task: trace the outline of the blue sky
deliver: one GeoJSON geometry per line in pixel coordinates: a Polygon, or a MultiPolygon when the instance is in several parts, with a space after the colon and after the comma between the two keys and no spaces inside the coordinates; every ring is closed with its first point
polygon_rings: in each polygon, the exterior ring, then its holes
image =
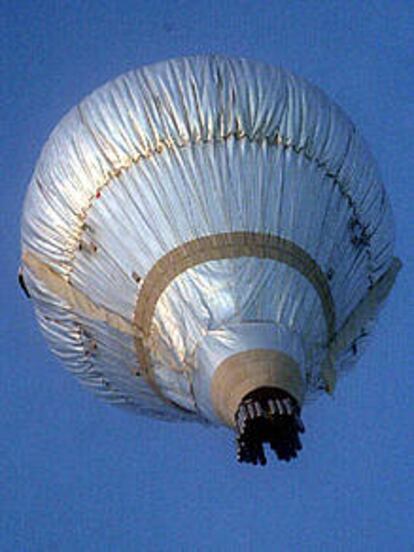
{"type": "Polygon", "coordinates": [[[404,551],[413,549],[414,490],[413,399],[414,307],[412,294],[414,221],[413,217],[414,59],[414,12],[411,2],[235,1],[59,1],[3,2],[1,18],[1,147],[0,218],[2,273],[0,292],[1,393],[0,410],[0,547],[1,551],[90,550],[255,550],[404,551]],[[351,115],[376,156],[392,202],[397,224],[397,252],[405,266],[383,313],[369,348],[355,371],[340,382],[334,398],[323,398],[303,412],[307,429],[302,456],[288,466],[272,460],[265,470],[235,463],[232,434],[194,425],[166,424],[128,415],[97,400],[79,386],[50,353],[36,325],[30,302],[25,300],[16,285],[16,273],[19,262],[19,219],[25,191],[43,143],[60,118],[89,92],[119,74],[140,65],[182,55],[213,52],[247,57],[286,67],[319,85],[351,115]]]}

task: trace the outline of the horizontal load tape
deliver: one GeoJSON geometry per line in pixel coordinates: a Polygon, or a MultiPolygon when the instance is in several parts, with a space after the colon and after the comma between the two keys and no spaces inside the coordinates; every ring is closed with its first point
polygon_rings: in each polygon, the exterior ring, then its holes
{"type": "Polygon", "coordinates": [[[66,278],[59,273],[44,261],[31,251],[25,250],[22,256],[23,264],[32,272],[36,279],[44,285],[50,293],[56,296],[67,303],[68,306],[76,312],[92,320],[102,321],[118,331],[131,336],[135,336],[136,330],[131,322],[120,315],[101,305],[96,304],[91,298],[68,282],[66,278]]]}
{"type": "Polygon", "coordinates": [[[286,264],[301,273],[313,286],[320,299],[327,326],[327,342],[334,336],[336,325],[335,308],[328,281],[325,275],[319,266],[306,251],[291,241],[280,237],[264,233],[242,232],[230,232],[201,237],[185,243],[171,251],[156,262],[144,279],[135,309],[134,322],[136,327],[140,329],[140,335],[135,335],[135,343],[140,364],[144,370],[150,371],[150,334],[154,313],[158,302],[163,293],[173,280],[185,271],[198,265],[214,260],[218,260],[245,257],[254,257],[262,259],[271,259],[286,264]]]}

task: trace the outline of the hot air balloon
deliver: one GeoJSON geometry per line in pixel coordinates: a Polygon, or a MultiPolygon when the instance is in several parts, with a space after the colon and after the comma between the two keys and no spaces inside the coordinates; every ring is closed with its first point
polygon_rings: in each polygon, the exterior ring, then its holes
{"type": "Polygon", "coordinates": [[[199,56],[172,60],[129,72],[93,92],[63,118],[44,146],[25,199],[22,221],[22,257],[20,281],[31,298],[41,328],[53,351],[82,382],[102,397],[133,412],[172,421],[193,421],[230,427],[236,434],[239,462],[266,464],[264,444],[268,443],[280,460],[291,460],[301,447],[303,405],[325,392],[332,393],[338,376],[348,371],[358,360],[379,310],[392,287],[401,263],[394,256],[393,216],[377,167],[364,141],[348,117],[317,88],[286,71],[249,61],[218,56],[199,56]]]}

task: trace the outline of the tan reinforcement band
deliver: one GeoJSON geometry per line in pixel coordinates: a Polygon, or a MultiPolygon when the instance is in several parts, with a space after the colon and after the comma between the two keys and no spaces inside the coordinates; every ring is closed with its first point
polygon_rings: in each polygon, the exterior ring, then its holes
{"type": "Polygon", "coordinates": [[[289,393],[301,404],[303,399],[304,385],[298,364],[289,356],[279,351],[260,349],[253,349],[245,352],[241,352],[229,357],[222,362],[215,372],[212,380],[210,393],[215,412],[227,426],[234,427],[236,411],[242,399],[250,392],[260,387],[277,387],[283,389],[289,393]]]}
{"type": "Polygon", "coordinates": [[[297,270],[312,284],[320,299],[327,324],[328,341],[335,333],[335,312],[334,305],[327,279],[321,269],[306,251],[287,239],[263,233],[239,232],[233,232],[206,236],[187,242],[168,253],[157,262],[145,277],[135,310],[134,321],[141,334],[136,336],[135,343],[140,365],[149,377],[150,365],[149,352],[145,346],[150,334],[153,316],[158,301],[167,286],[178,276],[185,271],[197,265],[215,260],[244,257],[254,257],[279,261],[297,270]]]}
{"type": "Polygon", "coordinates": [[[106,308],[95,304],[90,298],[67,282],[63,276],[58,273],[33,253],[29,251],[25,251],[22,256],[23,263],[33,272],[37,279],[45,285],[50,292],[66,302],[72,308],[77,312],[92,320],[102,321],[121,332],[131,336],[136,336],[136,330],[131,322],[106,308]]]}

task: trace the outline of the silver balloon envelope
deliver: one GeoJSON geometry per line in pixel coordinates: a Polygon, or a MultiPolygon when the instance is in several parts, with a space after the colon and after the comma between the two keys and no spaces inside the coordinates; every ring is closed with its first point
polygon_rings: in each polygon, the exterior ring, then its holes
{"type": "MultiPolygon", "coordinates": [[[[44,146],[26,196],[22,221],[22,264],[20,278],[32,298],[38,321],[53,351],[80,380],[105,399],[139,413],[170,420],[193,420],[232,427],[240,434],[248,429],[253,437],[258,423],[274,423],[272,431],[285,431],[278,423],[293,416],[300,431],[299,411],[303,404],[323,391],[332,392],[338,376],[356,363],[381,305],[391,289],[401,263],[393,257],[393,222],[389,202],[372,156],[357,130],[342,110],[315,87],[284,70],[241,59],[207,56],[172,60],[126,73],[92,93],[62,119],[44,146]]],[[[241,459],[262,462],[263,454],[241,451],[241,459]]]]}

